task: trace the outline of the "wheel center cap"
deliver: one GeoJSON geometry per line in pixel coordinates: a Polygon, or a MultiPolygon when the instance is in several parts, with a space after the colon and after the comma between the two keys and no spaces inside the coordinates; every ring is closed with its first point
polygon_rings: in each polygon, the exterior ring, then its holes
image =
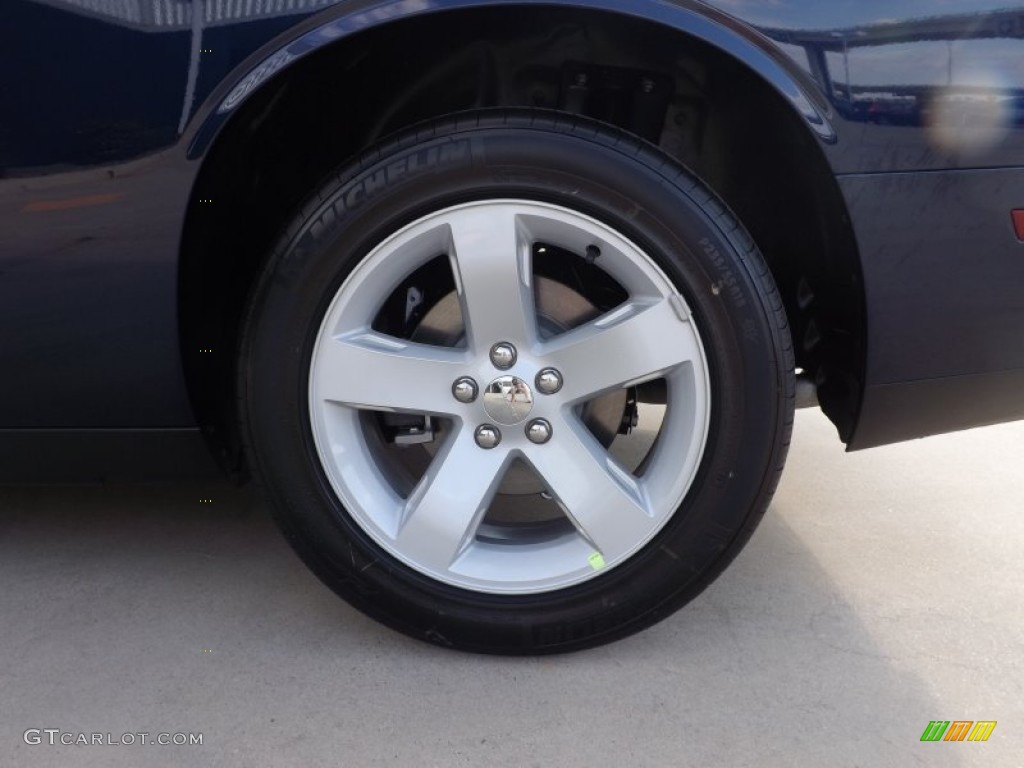
{"type": "Polygon", "coordinates": [[[491,419],[500,425],[509,426],[517,424],[525,420],[531,413],[534,401],[532,390],[526,381],[515,376],[507,375],[493,380],[487,387],[483,397],[484,408],[491,419]]]}

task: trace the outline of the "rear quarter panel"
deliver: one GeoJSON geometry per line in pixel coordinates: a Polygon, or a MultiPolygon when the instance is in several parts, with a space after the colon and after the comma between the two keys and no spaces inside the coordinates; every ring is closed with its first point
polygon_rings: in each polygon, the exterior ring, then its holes
{"type": "MultiPolygon", "coordinates": [[[[0,427],[181,427],[194,425],[182,373],[176,319],[178,254],[183,220],[203,154],[231,113],[224,103],[245,82],[254,90],[288,62],[279,55],[300,40],[294,51],[400,17],[472,4],[472,0],[356,1],[286,0],[246,3],[211,0],[5,0],[0,9],[0,29],[12,30],[0,52],[0,231],[5,233],[0,249],[0,370],[18,372],[4,381],[0,427]]],[[[566,2],[663,20],[690,15],[761,72],[808,118],[845,195],[861,255],[868,313],[867,378],[855,447],[1024,415],[1018,383],[1024,368],[1024,253],[1010,226],[1009,209],[1024,205],[1024,8],[983,0],[931,2],[729,0],[652,2],[566,2]],[[982,393],[989,401],[982,411],[964,404],[982,393]]]]}

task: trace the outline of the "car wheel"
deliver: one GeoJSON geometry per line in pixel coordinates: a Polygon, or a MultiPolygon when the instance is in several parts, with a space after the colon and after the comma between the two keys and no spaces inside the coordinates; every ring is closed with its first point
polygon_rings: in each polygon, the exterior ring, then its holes
{"type": "Polygon", "coordinates": [[[454,116],[394,138],[350,164],[311,198],[269,259],[249,305],[240,360],[240,402],[249,459],[272,500],[278,522],[297,552],[322,580],[357,608],[412,637],[476,652],[547,653],[593,646],[648,627],[699,594],[739,551],[763,514],[781,472],[792,423],[794,388],[791,343],[779,295],[755,246],[724,206],[692,175],[656,149],[604,124],[545,112],[483,112],[454,116]]]}

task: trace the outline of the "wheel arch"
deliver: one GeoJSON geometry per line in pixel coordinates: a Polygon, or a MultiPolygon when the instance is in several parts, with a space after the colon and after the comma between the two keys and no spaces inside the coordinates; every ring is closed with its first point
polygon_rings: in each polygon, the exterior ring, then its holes
{"type": "Polygon", "coordinates": [[[323,11],[263,46],[239,64],[209,96],[190,120],[185,135],[189,158],[204,157],[222,130],[246,101],[272,81],[284,76],[303,59],[323,49],[374,29],[424,15],[479,9],[503,5],[576,8],[601,11],[642,19],[683,33],[717,48],[743,64],[772,87],[819,138],[832,144],[837,140],[831,121],[831,108],[810,77],[755,30],[725,14],[693,0],[679,0],[672,4],[651,0],[519,0],[516,4],[503,0],[448,0],[443,6],[424,0],[387,0],[381,3],[370,0],[323,11]]]}
{"type": "Polygon", "coordinates": [[[524,50],[541,43],[546,32],[521,31],[533,22],[581,26],[581,65],[665,72],[678,50],[685,50],[683,69],[706,70],[710,106],[702,128],[710,137],[697,152],[692,119],[669,114],[655,143],[708,181],[751,231],[783,290],[801,366],[816,376],[821,403],[846,441],[856,421],[863,380],[864,301],[858,256],[845,205],[828,164],[826,147],[836,141],[826,101],[799,67],[752,29],[699,3],[552,0],[512,4],[495,0],[453,0],[440,7],[421,0],[335,6],[309,19],[251,56],[198,109],[184,135],[190,157],[201,162],[183,232],[179,276],[179,319],[186,376],[195,412],[220,462],[233,473],[245,473],[235,422],[234,361],[241,313],[264,256],[289,219],[328,172],[387,133],[461,108],[535,106],[516,84],[526,67],[524,50]],[[422,67],[449,67],[431,86],[443,97],[415,96],[422,67]],[[439,34],[454,50],[439,64],[422,37],[439,34]],[[383,63],[401,53],[409,65],[383,63]],[[646,36],[639,47],[629,35],[642,30],[646,36]],[[763,183],[748,184],[751,172],[763,183]],[[772,178],[784,189],[774,193],[772,178]],[[510,24],[494,24],[499,15],[510,24]]]}

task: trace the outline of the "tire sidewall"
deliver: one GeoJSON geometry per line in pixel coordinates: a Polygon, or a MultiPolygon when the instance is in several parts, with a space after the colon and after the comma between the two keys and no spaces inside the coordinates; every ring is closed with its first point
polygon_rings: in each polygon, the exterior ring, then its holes
{"type": "Polygon", "coordinates": [[[326,185],[300,215],[270,259],[254,295],[247,323],[241,367],[243,421],[255,470],[272,496],[277,521],[298,553],[326,583],[366,613],[410,635],[473,650],[533,653],[574,648],[619,636],[652,623],[693,597],[720,572],[749,536],[768,502],[787,439],[787,379],[793,364],[779,353],[784,346],[766,288],[766,270],[747,236],[718,201],[687,172],[648,147],[582,121],[497,118],[458,121],[412,133],[360,161],[326,185]],[[308,379],[313,346],[328,306],[352,270],[388,236],[424,215],[457,204],[484,199],[523,199],[560,205],[598,219],[638,245],[672,281],[687,302],[705,350],[711,384],[711,414],[706,447],[695,480],[678,510],[652,541],[628,561],[580,585],[538,595],[501,597],[460,589],[434,581],[388,556],[341,506],[321,466],[310,426],[308,379]]]}

